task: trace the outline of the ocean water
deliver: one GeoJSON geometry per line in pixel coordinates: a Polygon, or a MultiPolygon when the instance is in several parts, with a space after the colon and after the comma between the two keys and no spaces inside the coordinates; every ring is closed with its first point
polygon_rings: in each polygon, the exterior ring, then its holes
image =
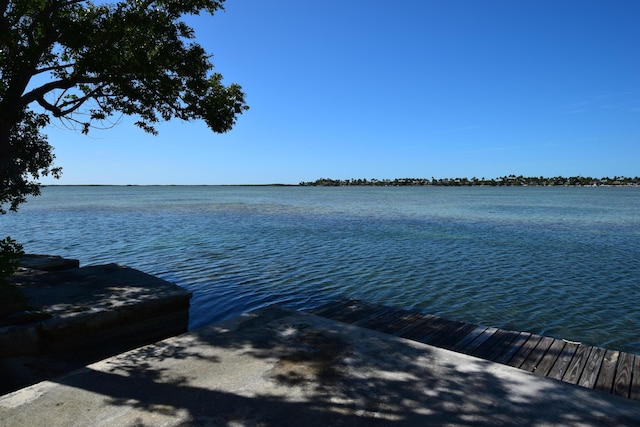
{"type": "Polygon", "coordinates": [[[0,237],[10,235],[24,245],[27,252],[59,255],[79,259],[83,265],[117,262],[151,273],[193,291],[190,328],[195,328],[273,303],[305,310],[345,296],[479,324],[532,332],[640,354],[640,188],[434,187],[234,187],[202,186],[44,187],[42,196],[28,200],[17,213],[0,216],[0,237]]]}

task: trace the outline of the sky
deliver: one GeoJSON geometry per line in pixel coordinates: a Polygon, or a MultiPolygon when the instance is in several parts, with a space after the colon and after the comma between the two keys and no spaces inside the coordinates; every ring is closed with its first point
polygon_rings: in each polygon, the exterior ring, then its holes
{"type": "Polygon", "coordinates": [[[125,117],[109,130],[93,130],[87,137],[53,122],[46,132],[64,176],[59,180],[43,179],[43,184],[295,184],[320,178],[367,179],[474,177],[493,178],[511,174],[529,176],[640,176],[640,0],[400,0],[396,2],[377,0],[327,0],[320,2],[293,0],[226,0],[224,11],[184,19],[196,30],[196,41],[212,54],[215,71],[223,74],[225,83],[241,84],[251,109],[239,117],[233,131],[215,135],[201,122],[173,121],[159,125],[159,136],[148,135],[133,125],[134,119],[125,117]]]}

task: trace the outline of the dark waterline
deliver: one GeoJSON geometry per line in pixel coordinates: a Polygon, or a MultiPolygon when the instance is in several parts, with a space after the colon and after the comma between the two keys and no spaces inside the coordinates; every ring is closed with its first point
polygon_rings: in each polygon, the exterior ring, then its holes
{"type": "Polygon", "coordinates": [[[18,213],[0,217],[0,230],[23,243],[27,252],[56,254],[80,259],[83,265],[117,261],[169,280],[194,291],[190,326],[194,328],[269,304],[279,303],[303,310],[343,296],[427,312],[478,324],[531,332],[623,350],[640,353],[639,322],[636,312],[640,297],[640,188],[414,188],[172,187],[46,187],[41,197],[30,200],[18,213]]]}

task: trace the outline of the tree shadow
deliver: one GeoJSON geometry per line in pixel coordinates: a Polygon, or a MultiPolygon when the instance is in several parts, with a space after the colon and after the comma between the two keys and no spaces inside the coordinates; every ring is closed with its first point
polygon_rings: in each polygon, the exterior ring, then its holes
{"type": "Polygon", "coordinates": [[[25,300],[25,310],[0,319],[0,394],[4,394],[68,372],[117,354],[187,331],[190,292],[171,283],[123,265],[109,264],[54,271],[43,271],[23,268],[11,277],[11,283],[25,300]]]}
{"type": "MultiPolygon", "coordinates": [[[[48,407],[54,407],[58,400],[89,402],[82,406],[83,417],[92,411],[96,417],[109,418],[114,424],[144,426],[150,425],[273,426],[458,425],[463,426],[488,425],[638,425],[640,408],[636,403],[604,395],[593,398],[596,392],[523,373],[504,375],[505,366],[498,369],[493,363],[311,315],[273,306],[103,361],[56,380],[65,390],[64,395],[44,394],[48,407]]],[[[72,409],[57,414],[55,419],[62,425],[78,416],[72,409]]]]}

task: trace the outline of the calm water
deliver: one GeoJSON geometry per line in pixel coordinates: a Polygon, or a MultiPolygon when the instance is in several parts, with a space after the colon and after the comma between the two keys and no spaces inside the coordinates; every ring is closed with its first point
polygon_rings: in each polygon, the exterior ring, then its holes
{"type": "Polygon", "coordinates": [[[640,188],[370,188],[256,187],[47,187],[40,198],[31,199],[18,213],[0,217],[0,238],[9,234],[25,245],[26,252],[54,254],[80,259],[83,265],[119,262],[163,278],[192,290],[191,329],[269,304],[278,303],[301,309],[310,308],[343,296],[421,311],[488,326],[527,331],[640,353],[640,315],[640,188]]]}

